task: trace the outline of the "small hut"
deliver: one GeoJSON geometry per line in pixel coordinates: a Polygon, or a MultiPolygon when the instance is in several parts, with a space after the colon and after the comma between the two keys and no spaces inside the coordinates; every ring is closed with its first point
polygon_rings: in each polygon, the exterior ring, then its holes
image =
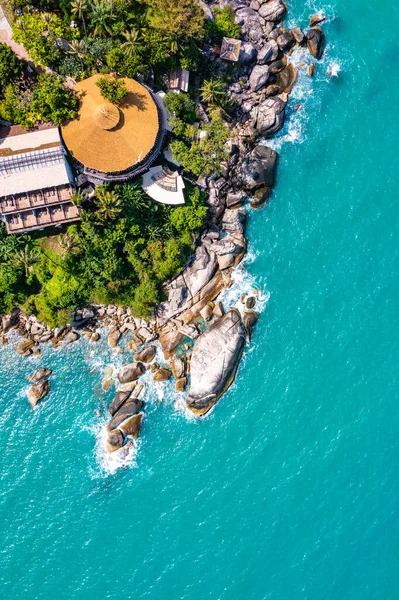
{"type": "Polygon", "coordinates": [[[228,38],[223,38],[220,54],[220,58],[227,61],[236,62],[239,60],[239,56],[241,47],[241,41],[236,39],[228,38]]]}

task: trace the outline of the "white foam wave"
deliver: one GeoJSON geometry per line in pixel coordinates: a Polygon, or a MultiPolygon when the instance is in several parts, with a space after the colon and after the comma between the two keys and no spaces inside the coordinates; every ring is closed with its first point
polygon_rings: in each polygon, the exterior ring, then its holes
{"type": "Polygon", "coordinates": [[[265,286],[259,287],[255,277],[248,272],[247,266],[256,259],[256,253],[252,252],[248,252],[243,260],[234,270],[232,274],[232,283],[231,287],[224,289],[221,293],[218,298],[222,303],[226,311],[236,307],[242,314],[246,306],[241,302],[241,296],[244,294],[256,296],[256,308],[257,312],[263,312],[270,295],[265,286]]]}
{"type": "Polygon", "coordinates": [[[332,63],[331,63],[327,70],[327,75],[329,75],[331,77],[338,77],[341,70],[341,68],[339,64],[335,62],[334,62],[332,63]]]}
{"type": "Polygon", "coordinates": [[[100,470],[100,474],[107,475],[113,474],[120,469],[128,467],[137,466],[136,459],[140,442],[137,440],[129,440],[127,444],[115,452],[109,453],[106,450],[105,446],[108,435],[108,433],[105,420],[104,419],[96,425],[90,428],[91,432],[96,438],[95,450],[96,462],[100,470]]]}

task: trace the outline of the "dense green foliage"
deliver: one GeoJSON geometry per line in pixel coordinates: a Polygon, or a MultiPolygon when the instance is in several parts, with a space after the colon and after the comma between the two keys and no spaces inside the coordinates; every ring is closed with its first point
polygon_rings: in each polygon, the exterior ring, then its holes
{"type": "Polygon", "coordinates": [[[108,0],[63,0],[59,2],[48,0],[30,0],[28,6],[20,0],[12,0],[12,5],[24,12],[13,23],[14,38],[24,45],[34,62],[38,64],[49,66],[59,73],[80,79],[92,74],[102,67],[107,67],[124,76],[134,77],[139,73],[146,75],[149,68],[168,69],[179,61],[187,67],[194,67],[201,57],[198,49],[205,34],[203,11],[196,0],[108,0]],[[82,41],[78,55],[72,50],[73,58],[67,42],[82,41]],[[29,5],[40,8],[40,12],[29,10],[29,5]],[[70,27],[72,19],[78,27],[70,27]]]}
{"type": "Polygon", "coordinates": [[[108,100],[111,104],[118,104],[125,98],[128,93],[126,86],[123,80],[119,80],[115,78],[110,78],[102,77],[95,83],[99,88],[104,99],[108,100]]]}
{"type": "MultiPolygon", "coordinates": [[[[187,202],[183,207],[174,208],[154,203],[137,184],[119,184],[112,190],[104,186],[97,187],[94,202],[85,201],[86,209],[82,209],[82,223],[70,226],[67,231],[57,237],[32,239],[27,236],[18,237],[6,235],[4,224],[0,225],[0,312],[9,312],[16,304],[35,314],[51,326],[67,321],[71,310],[80,303],[89,301],[114,302],[131,306],[134,313],[139,316],[148,316],[155,304],[162,299],[161,284],[181,269],[192,251],[194,237],[205,221],[206,209],[202,195],[197,188],[189,188],[187,202]]],[[[76,204],[80,204],[85,198],[76,198],[76,204]]]]}
{"type": "Polygon", "coordinates": [[[233,9],[230,5],[223,8],[217,8],[213,10],[214,20],[208,20],[205,24],[205,29],[207,34],[213,43],[217,44],[221,44],[223,37],[231,38],[235,39],[239,38],[241,30],[239,25],[235,21],[235,14],[233,9]]]}
{"type": "Polygon", "coordinates": [[[28,87],[23,82],[9,85],[6,89],[4,98],[0,103],[0,118],[13,123],[17,123],[26,128],[30,128],[39,123],[52,122],[57,125],[77,116],[78,100],[75,95],[64,87],[62,79],[54,73],[43,73],[38,76],[35,85],[28,87]]]}
{"type": "Polygon", "coordinates": [[[23,44],[29,55],[35,63],[43,66],[56,67],[62,56],[62,51],[60,47],[60,38],[67,39],[72,38],[75,33],[73,29],[66,27],[64,22],[57,14],[51,13],[25,13],[15,21],[13,25],[13,35],[16,42],[23,44]]]}
{"type": "Polygon", "coordinates": [[[8,85],[14,83],[19,78],[22,73],[25,63],[19,59],[14,53],[13,50],[3,43],[0,43],[0,99],[4,97],[5,90],[8,85]]]}
{"type": "Polygon", "coordinates": [[[172,151],[175,157],[187,171],[197,176],[205,176],[219,173],[222,168],[222,162],[227,159],[227,154],[226,143],[229,137],[229,132],[221,118],[215,116],[209,123],[203,126],[202,131],[202,138],[199,134],[191,139],[180,139],[173,141],[170,145],[172,151]]]}

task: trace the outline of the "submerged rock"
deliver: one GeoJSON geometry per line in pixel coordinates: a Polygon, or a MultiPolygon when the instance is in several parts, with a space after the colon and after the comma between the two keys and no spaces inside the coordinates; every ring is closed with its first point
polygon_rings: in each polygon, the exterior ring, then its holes
{"type": "Polygon", "coordinates": [[[143,364],[139,362],[129,363],[123,366],[118,373],[118,378],[121,383],[128,383],[136,380],[145,372],[145,368],[143,364]]]}
{"type": "Polygon", "coordinates": [[[187,407],[196,414],[203,415],[212,407],[232,383],[245,345],[245,330],[238,311],[233,309],[220,318],[205,331],[196,341],[194,345],[190,368],[191,378],[191,384],[187,399],[187,407]]]}
{"type": "Polygon", "coordinates": [[[46,379],[52,374],[52,370],[50,369],[42,368],[35,372],[29,379],[30,383],[36,383],[44,379],[46,379]]]}
{"type": "Polygon", "coordinates": [[[50,390],[50,386],[49,381],[46,379],[37,383],[30,388],[28,392],[28,400],[32,408],[35,408],[38,402],[42,399],[48,394],[50,390]]]}

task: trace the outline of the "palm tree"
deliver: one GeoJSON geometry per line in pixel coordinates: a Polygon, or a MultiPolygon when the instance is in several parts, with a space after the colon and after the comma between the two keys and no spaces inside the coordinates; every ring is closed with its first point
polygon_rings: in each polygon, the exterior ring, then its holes
{"type": "Polygon", "coordinates": [[[74,206],[80,207],[85,201],[87,199],[87,195],[83,193],[79,188],[71,197],[70,200],[74,206]]]}
{"type": "Polygon", "coordinates": [[[28,242],[21,250],[19,250],[14,254],[13,259],[14,263],[18,266],[24,266],[26,278],[28,278],[30,269],[33,264],[37,262],[40,254],[39,250],[35,248],[28,242]]]}
{"type": "Polygon", "coordinates": [[[147,226],[146,231],[147,235],[148,235],[150,240],[154,241],[162,238],[164,233],[163,228],[158,225],[154,223],[151,223],[147,226]]]}
{"type": "Polygon", "coordinates": [[[129,58],[135,55],[140,52],[141,48],[141,37],[139,33],[136,29],[133,29],[129,32],[122,33],[126,41],[121,44],[121,48],[125,50],[126,54],[129,58]]]}
{"type": "Polygon", "coordinates": [[[205,102],[209,104],[218,105],[223,105],[225,98],[225,84],[220,80],[211,79],[205,81],[201,87],[200,90],[201,99],[205,102]]]}
{"type": "Polygon", "coordinates": [[[87,11],[89,5],[88,0],[72,0],[71,7],[71,11],[73,15],[77,15],[78,17],[82,22],[84,30],[85,38],[87,35],[86,24],[85,20],[84,15],[87,11]]]}
{"type": "Polygon", "coordinates": [[[81,209],[79,213],[80,218],[82,223],[87,223],[91,221],[92,215],[93,213],[83,209],[81,209]]]}
{"type": "Polygon", "coordinates": [[[108,190],[105,186],[101,186],[96,189],[96,215],[98,222],[102,224],[109,220],[116,220],[121,213],[123,205],[121,200],[116,192],[108,190]]]}
{"type": "Polygon", "coordinates": [[[43,12],[45,13],[41,13],[40,17],[42,21],[46,24],[46,29],[45,33],[50,33],[51,26],[53,19],[53,18],[52,14],[48,12],[43,12]]]}
{"type": "Polygon", "coordinates": [[[44,22],[46,27],[42,35],[49,38],[51,37],[54,43],[56,42],[56,37],[53,32],[51,26],[53,22],[53,17],[52,13],[46,12],[40,14],[40,19],[44,22]]]}
{"type": "Polygon", "coordinates": [[[61,235],[58,236],[58,243],[61,249],[69,251],[72,250],[78,246],[78,238],[73,233],[67,232],[65,234],[61,235]]]}
{"type": "Polygon", "coordinates": [[[112,28],[109,22],[115,20],[115,16],[110,13],[109,5],[103,0],[93,3],[91,3],[90,7],[90,11],[91,23],[94,28],[93,32],[95,36],[105,37],[106,34],[113,35],[112,28]]]}
{"type": "Polygon", "coordinates": [[[82,72],[84,69],[83,59],[86,55],[86,51],[85,44],[84,40],[72,40],[69,44],[69,46],[68,53],[77,56],[80,60],[82,72]]]}

